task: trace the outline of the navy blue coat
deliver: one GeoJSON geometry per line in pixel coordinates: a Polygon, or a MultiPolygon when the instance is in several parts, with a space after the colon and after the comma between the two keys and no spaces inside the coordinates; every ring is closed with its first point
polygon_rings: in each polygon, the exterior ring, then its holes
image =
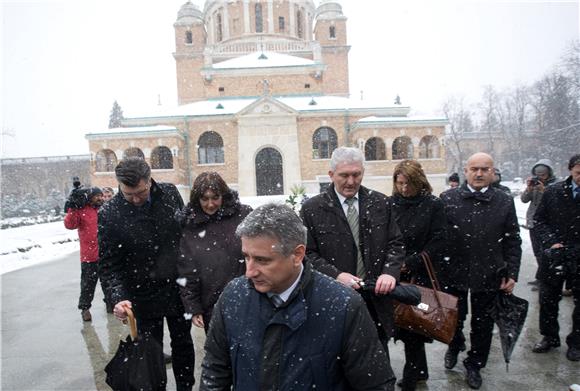
{"type": "Polygon", "coordinates": [[[388,382],[393,384],[395,379],[387,379],[388,360],[377,335],[376,329],[361,297],[332,279],[313,270],[306,262],[304,272],[298,285],[286,303],[281,308],[275,308],[267,296],[256,291],[250,281],[244,277],[237,278],[227,286],[215,307],[205,347],[206,354],[202,366],[200,390],[229,390],[232,385],[234,390],[303,390],[312,389],[333,391],[350,390],[386,390],[388,382]]]}

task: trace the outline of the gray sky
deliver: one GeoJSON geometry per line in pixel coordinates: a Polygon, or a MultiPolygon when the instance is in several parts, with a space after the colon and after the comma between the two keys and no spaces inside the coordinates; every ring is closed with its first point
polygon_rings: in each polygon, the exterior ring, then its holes
{"type": "MultiPolygon", "coordinates": [[[[152,0],[2,0],[2,5],[2,113],[2,157],[46,156],[89,153],[84,134],[107,127],[113,100],[118,100],[125,114],[158,104],[158,93],[164,105],[176,105],[175,65],[172,55],[175,48],[173,24],[183,0],[156,1],[152,0]]],[[[348,19],[348,40],[352,48],[350,54],[350,75],[351,95],[358,97],[363,89],[365,99],[385,99],[385,104],[391,104],[396,94],[418,114],[437,114],[442,101],[449,95],[461,95],[473,102],[478,100],[483,85],[491,84],[500,89],[518,83],[530,83],[554,66],[570,41],[580,37],[580,1],[458,0],[342,0],[343,10],[348,19]]]]}

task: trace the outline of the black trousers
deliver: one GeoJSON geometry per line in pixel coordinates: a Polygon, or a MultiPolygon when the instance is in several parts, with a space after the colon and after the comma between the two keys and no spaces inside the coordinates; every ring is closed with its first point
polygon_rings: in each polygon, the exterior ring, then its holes
{"type": "Polygon", "coordinates": [[[404,343],[405,362],[403,372],[403,389],[408,387],[413,389],[419,379],[427,379],[429,375],[428,370],[425,348],[425,341],[429,339],[415,333],[400,328],[396,330],[396,338],[401,339],[404,343]]]}
{"type": "MultiPolygon", "coordinates": [[[[560,277],[551,279],[549,284],[544,281],[540,281],[540,333],[544,336],[560,341],[558,320],[559,304],[562,298],[562,290],[564,283],[564,278],[560,277]]],[[[572,330],[566,339],[567,345],[576,348],[580,348],[580,288],[576,283],[572,288],[574,304],[574,309],[572,313],[572,330]]]]}
{"type": "MultiPolygon", "coordinates": [[[[171,340],[171,347],[172,365],[177,387],[177,391],[191,391],[194,384],[194,371],[195,357],[193,341],[191,335],[191,321],[186,319],[182,316],[177,316],[173,317],[166,317],[171,340]]],[[[164,317],[148,319],[138,318],[137,323],[138,332],[146,338],[151,337],[155,339],[162,347],[163,345],[164,317]]]]}
{"type": "MultiPolygon", "coordinates": [[[[471,349],[467,352],[468,357],[464,361],[465,366],[471,368],[480,369],[485,367],[487,362],[490,350],[494,323],[489,313],[491,308],[497,295],[497,290],[490,292],[470,292],[471,316],[471,330],[470,335],[471,349]]],[[[463,333],[464,324],[468,311],[467,299],[468,297],[468,292],[450,288],[445,291],[458,297],[458,322],[455,335],[448,348],[457,352],[461,349],[465,342],[465,337],[463,333]]]]}
{"type": "Polygon", "coordinates": [[[97,283],[99,278],[98,273],[98,262],[81,262],[81,269],[80,292],[78,307],[81,310],[86,310],[90,308],[92,304],[97,283]]]}

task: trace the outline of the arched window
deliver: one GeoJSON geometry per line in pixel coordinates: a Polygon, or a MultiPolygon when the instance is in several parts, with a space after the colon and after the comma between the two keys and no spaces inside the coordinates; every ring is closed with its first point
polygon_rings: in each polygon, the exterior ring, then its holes
{"type": "Polygon", "coordinates": [[[386,147],[384,142],[381,138],[375,137],[371,137],[365,144],[365,160],[371,161],[376,160],[386,160],[386,147]]]}
{"type": "Polygon", "coordinates": [[[255,29],[257,33],[262,33],[263,31],[263,21],[262,8],[262,4],[258,2],[255,6],[255,29]]]}
{"type": "Polygon", "coordinates": [[[412,159],[413,157],[413,146],[412,142],[410,138],[406,136],[402,136],[395,139],[392,146],[393,160],[412,159]]]}
{"type": "Polygon", "coordinates": [[[334,26],[330,26],[329,29],[329,35],[330,39],[335,39],[336,37],[336,27],[334,26]]]}
{"type": "Polygon", "coordinates": [[[151,155],[151,169],[173,169],[173,158],[171,150],[167,147],[163,146],[159,146],[154,148],[151,155]]]}
{"type": "Polygon", "coordinates": [[[123,159],[133,157],[137,157],[143,159],[145,159],[144,152],[143,154],[142,150],[136,147],[130,147],[123,152],[123,159]]]}
{"type": "Polygon", "coordinates": [[[216,16],[217,25],[216,26],[217,37],[217,41],[220,42],[223,40],[223,35],[222,18],[221,14],[218,13],[216,16]]]}
{"type": "Polygon", "coordinates": [[[207,164],[224,163],[224,156],[223,141],[221,136],[217,133],[213,131],[203,132],[198,141],[198,164],[207,164]]]}
{"type": "Polygon", "coordinates": [[[303,20],[302,13],[299,9],[296,14],[296,21],[297,31],[297,35],[299,38],[303,38],[304,33],[303,28],[303,20]]]}
{"type": "Polygon", "coordinates": [[[193,36],[191,31],[186,31],[186,35],[185,42],[187,44],[192,44],[193,42],[193,36]]]}
{"type": "Polygon", "coordinates": [[[326,159],[330,158],[332,153],[337,147],[337,137],[336,133],[332,128],[328,127],[321,127],[314,132],[313,137],[313,159],[326,159]]]}
{"type": "Polygon", "coordinates": [[[112,150],[108,149],[104,149],[97,152],[95,161],[96,167],[96,172],[112,172],[117,164],[117,159],[116,155],[112,150]]]}
{"type": "Polygon", "coordinates": [[[430,135],[425,135],[421,140],[419,146],[419,158],[421,159],[440,158],[440,145],[438,140],[436,136],[430,135]]]}

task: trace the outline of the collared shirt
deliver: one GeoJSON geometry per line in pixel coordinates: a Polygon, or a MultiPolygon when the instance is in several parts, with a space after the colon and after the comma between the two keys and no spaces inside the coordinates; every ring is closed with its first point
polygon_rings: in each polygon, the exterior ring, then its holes
{"type": "Polygon", "coordinates": [[[572,190],[573,197],[576,199],[576,198],[580,197],[580,193],[579,193],[575,190],[579,187],[574,180],[571,180],[572,190]]]}
{"type": "MultiPolygon", "coordinates": [[[[345,203],[345,200],[348,199],[336,191],[336,189],[334,189],[335,192],[337,196],[342,207],[343,211],[346,217],[348,214],[348,204],[345,203]]],[[[359,210],[359,203],[358,192],[353,196],[354,200],[353,205],[357,211],[358,214],[359,210]]]]}
{"type": "MultiPolygon", "coordinates": [[[[473,188],[468,184],[467,185],[468,189],[473,193],[477,192],[478,191],[473,188]]],[[[480,190],[479,191],[479,192],[484,193],[488,190],[489,187],[485,187],[480,190]]]]}
{"type": "MultiPolygon", "coordinates": [[[[286,302],[298,284],[303,273],[304,268],[303,264],[300,264],[300,272],[298,276],[291,286],[286,290],[278,295],[284,302],[286,302]]],[[[274,293],[268,292],[267,295],[270,298],[276,294],[274,293]]]]}

